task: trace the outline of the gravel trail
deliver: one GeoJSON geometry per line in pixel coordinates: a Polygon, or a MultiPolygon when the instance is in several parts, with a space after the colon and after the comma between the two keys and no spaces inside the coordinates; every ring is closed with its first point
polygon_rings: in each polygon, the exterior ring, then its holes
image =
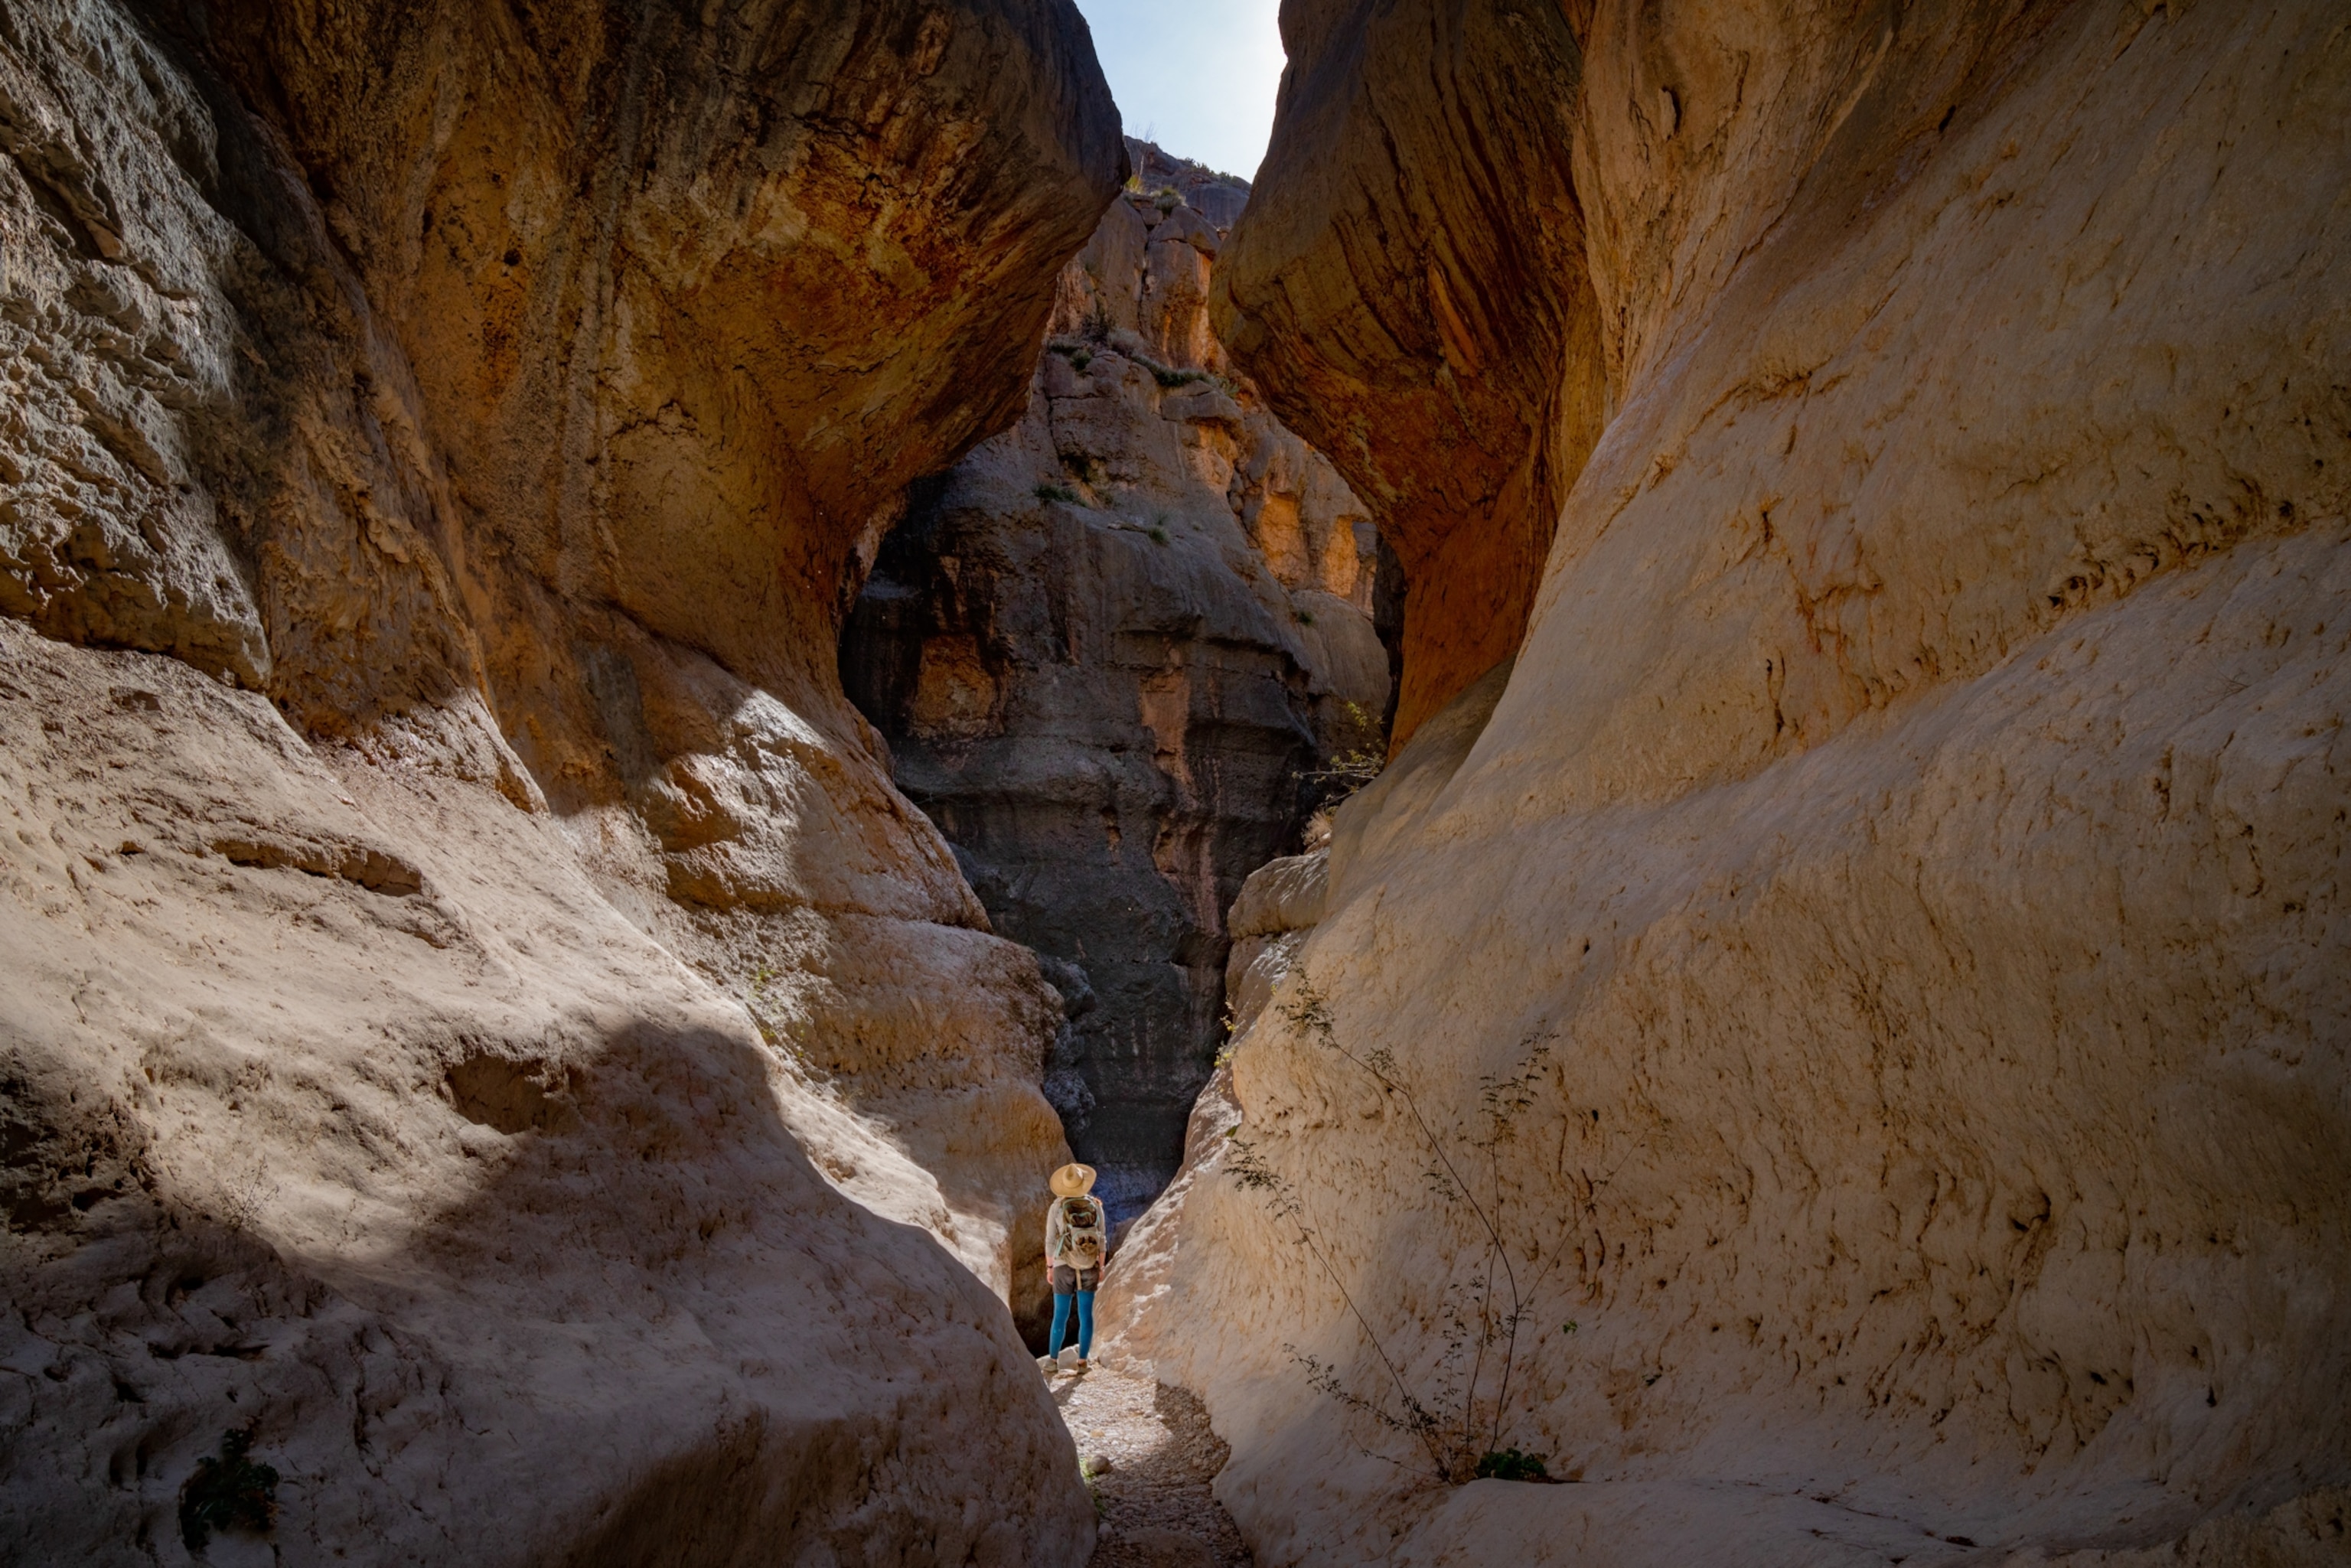
{"type": "Polygon", "coordinates": [[[1091,1568],[1253,1568],[1254,1559],[1209,1485],[1228,1458],[1228,1447],[1213,1434],[1203,1405],[1187,1391],[1097,1363],[1084,1375],[1063,1373],[1052,1378],[1052,1396],[1071,1432],[1103,1521],[1091,1568]]]}

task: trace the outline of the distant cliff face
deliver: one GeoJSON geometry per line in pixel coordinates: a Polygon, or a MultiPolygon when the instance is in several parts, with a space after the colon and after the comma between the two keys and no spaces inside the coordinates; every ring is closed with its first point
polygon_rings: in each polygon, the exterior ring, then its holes
{"type": "Polygon", "coordinates": [[[1140,1225],[1103,1306],[1120,1347],[1200,1389],[1234,1455],[1217,1487],[1264,1562],[1683,1565],[2341,1562],[2351,1524],[2351,910],[2341,894],[2351,855],[2351,42],[2339,5],[2032,5],[1291,0],[1282,16],[1290,60],[1271,152],[1219,266],[1219,319],[1238,361],[1342,468],[1410,570],[1402,745],[1384,775],[1339,812],[1318,897],[1297,865],[1252,886],[1244,984],[1268,991],[1170,1202],[1140,1225]],[[1493,1448],[1541,1455],[1562,1487],[1470,1479],[1493,1448]]]}
{"type": "Polygon", "coordinates": [[[812,5],[27,4],[0,12],[0,1061],[10,1403],[0,1406],[0,1536],[44,1562],[177,1552],[177,1489],[233,1427],[281,1472],[280,1542],[305,1557],[364,1538],[387,1554],[516,1562],[935,1554],[944,1562],[1083,1561],[1092,1525],[1060,1429],[988,1291],[1034,1307],[1040,1184],[1068,1149],[1039,1084],[1061,1009],[1025,948],[995,936],[935,830],[897,794],[837,682],[838,618],[905,486],[1016,416],[1060,272],[1123,177],[1115,117],[1074,9],[1061,0],[812,5]]]}
{"type": "Polygon", "coordinates": [[[1206,319],[1208,268],[1247,192],[1137,142],[1134,181],[1067,270],[1023,421],[921,490],[905,525],[886,542],[841,645],[848,690],[888,737],[897,784],[941,826],[998,932],[1036,947],[1069,1010],[1047,1086],[1080,1156],[1099,1166],[1114,1216],[1138,1213],[1176,1171],[1187,1113],[1222,1041],[1227,908],[1251,870],[1293,845],[1324,788],[1314,777],[1335,753],[1377,747],[1389,669],[1373,619],[1376,548],[1365,513],[1331,467],[1233,380],[1206,319]]]}

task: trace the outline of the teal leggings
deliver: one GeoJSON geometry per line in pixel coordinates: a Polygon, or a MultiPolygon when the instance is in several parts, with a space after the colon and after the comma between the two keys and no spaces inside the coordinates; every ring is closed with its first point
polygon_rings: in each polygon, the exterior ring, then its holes
{"type": "MultiPolygon", "coordinates": [[[[1081,1360],[1090,1359],[1091,1343],[1093,1333],[1093,1309],[1094,1292],[1088,1289],[1074,1291],[1078,1326],[1077,1350],[1081,1360]]],[[[1049,1354],[1057,1356],[1062,1347],[1071,1312],[1072,1295],[1057,1292],[1054,1297],[1054,1312],[1049,1343],[1049,1354]]]]}

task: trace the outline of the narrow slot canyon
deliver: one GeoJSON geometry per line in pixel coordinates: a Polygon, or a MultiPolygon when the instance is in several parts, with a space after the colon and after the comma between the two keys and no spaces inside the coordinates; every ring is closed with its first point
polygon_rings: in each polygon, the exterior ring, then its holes
{"type": "Polygon", "coordinates": [[[0,0],[0,1565],[312,1563],[992,1568],[2314,1568],[2351,1563],[2351,791],[2340,750],[2351,673],[2351,29],[2335,0],[1249,0],[1163,8],[1108,0],[0,0]],[[1066,1240],[1098,1199],[1108,1261],[1066,1240]]]}
{"type": "Polygon", "coordinates": [[[885,739],[894,783],[942,830],[996,931],[1034,949],[1068,1016],[1049,1054],[1045,1090],[1117,1227],[1138,1217],[1176,1174],[1188,1115],[1227,1039],[1228,914],[1251,872],[1298,849],[1344,786],[1343,758],[1364,771],[1384,752],[1396,626],[1381,627],[1401,577],[1361,505],[1324,458],[1281,425],[1230,363],[1209,328],[1209,271],[1249,193],[1208,170],[1131,140],[1129,186],[1062,274],[1022,419],[946,473],[917,483],[907,517],[886,538],[844,630],[841,668],[846,693],[885,739]]]}

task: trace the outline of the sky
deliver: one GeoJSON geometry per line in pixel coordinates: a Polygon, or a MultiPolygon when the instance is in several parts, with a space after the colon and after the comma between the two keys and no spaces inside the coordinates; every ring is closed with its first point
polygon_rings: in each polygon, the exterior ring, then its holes
{"type": "Polygon", "coordinates": [[[1227,172],[1251,179],[1266,150],[1284,56],[1277,24],[1279,0],[1076,0],[1092,32],[1098,55],[1129,135],[1154,140],[1165,151],[1227,172]]]}

